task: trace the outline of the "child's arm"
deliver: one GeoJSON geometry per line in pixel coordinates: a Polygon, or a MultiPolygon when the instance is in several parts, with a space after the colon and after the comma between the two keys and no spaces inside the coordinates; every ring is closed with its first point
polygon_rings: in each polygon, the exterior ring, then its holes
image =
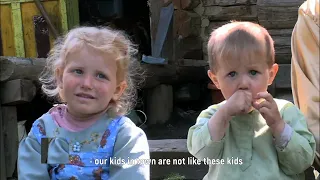
{"type": "MultiPolygon", "coordinates": [[[[117,136],[114,148],[114,153],[113,158],[124,160],[127,162],[128,158],[131,160],[150,160],[149,147],[148,143],[147,138],[144,132],[128,119],[127,119],[121,127],[117,136]]],[[[133,179],[138,180],[150,180],[150,164],[146,163],[125,164],[119,163],[121,164],[110,164],[110,180],[119,180],[117,179],[125,180],[129,180],[133,179]]]]}
{"type": "Polygon", "coordinates": [[[296,174],[301,173],[305,170],[312,165],[314,159],[315,153],[315,140],[313,136],[307,127],[306,120],[304,116],[297,107],[292,104],[293,103],[288,103],[282,110],[282,117],[291,128],[293,129],[291,137],[289,141],[285,147],[281,148],[276,146],[280,167],[287,175],[292,175],[296,174]]]}
{"type": "Polygon", "coordinates": [[[223,138],[225,133],[225,129],[217,126],[213,126],[217,121],[217,119],[223,117],[223,111],[217,110],[217,106],[214,105],[203,111],[201,113],[197,119],[196,124],[189,129],[187,140],[187,146],[190,153],[198,159],[202,160],[206,158],[213,159],[217,159],[221,158],[224,142],[223,138]]]}
{"type": "Polygon", "coordinates": [[[19,145],[18,156],[18,174],[19,180],[34,180],[36,179],[47,180],[51,179],[49,177],[48,168],[47,164],[41,164],[41,147],[37,140],[31,131],[27,137],[21,141],[19,145]]]}

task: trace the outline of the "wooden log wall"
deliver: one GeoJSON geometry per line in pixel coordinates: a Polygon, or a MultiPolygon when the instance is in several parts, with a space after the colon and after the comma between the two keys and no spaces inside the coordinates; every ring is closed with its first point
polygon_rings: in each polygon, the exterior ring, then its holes
{"type": "Polygon", "coordinates": [[[298,8],[305,0],[236,0],[232,1],[228,0],[172,0],[175,6],[174,21],[174,33],[176,49],[175,54],[178,59],[190,59],[203,60],[207,61],[207,41],[212,30],[233,20],[244,21],[249,21],[257,23],[261,25],[267,29],[275,42],[276,62],[281,65],[277,81],[286,82],[283,84],[277,83],[280,87],[274,92],[279,92],[279,97],[289,97],[290,101],[293,97],[286,95],[289,93],[290,85],[290,73],[291,53],[291,34],[298,16],[298,8]],[[188,6],[184,5],[186,4],[191,4],[188,6]],[[198,53],[200,49],[202,53],[198,53]]]}

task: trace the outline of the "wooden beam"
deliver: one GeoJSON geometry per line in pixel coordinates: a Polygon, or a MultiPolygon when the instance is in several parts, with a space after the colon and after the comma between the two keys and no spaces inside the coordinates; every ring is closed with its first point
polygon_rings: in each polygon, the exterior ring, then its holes
{"type": "Polygon", "coordinates": [[[38,81],[39,74],[40,74],[46,65],[46,59],[42,58],[26,58],[12,57],[0,56],[0,82],[2,82],[15,79],[27,79],[35,81],[38,81]]]}
{"type": "Polygon", "coordinates": [[[32,81],[31,80],[19,79],[15,79],[17,80],[13,80],[3,83],[1,86],[0,91],[0,95],[1,101],[3,105],[15,105],[27,102],[31,102],[35,96],[36,94],[36,87],[32,81]]]}
{"type": "Polygon", "coordinates": [[[17,115],[17,111],[15,106],[2,106],[2,117],[3,123],[2,121],[3,126],[4,140],[5,158],[6,168],[6,176],[8,177],[12,177],[16,167],[16,163],[18,155],[18,146],[19,142],[18,138],[17,115]]]}

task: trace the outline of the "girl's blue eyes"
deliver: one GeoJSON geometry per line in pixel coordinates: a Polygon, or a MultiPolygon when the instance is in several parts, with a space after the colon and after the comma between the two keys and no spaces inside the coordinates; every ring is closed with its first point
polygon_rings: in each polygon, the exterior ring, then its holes
{"type": "Polygon", "coordinates": [[[82,74],[82,70],[78,69],[76,69],[73,71],[77,74],[82,74]]]}
{"type": "Polygon", "coordinates": [[[228,75],[228,76],[233,77],[236,75],[236,72],[232,71],[234,72],[230,72],[228,75]]]}
{"type": "MultiPolygon", "coordinates": [[[[83,71],[79,69],[77,69],[73,70],[74,73],[78,75],[82,75],[83,73],[83,71]]],[[[101,73],[98,73],[96,77],[102,79],[107,79],[105,75],[101,73]]]]}
{"type": "Polygon", "coordinates": [[[98,74],[97,77],[102,79],[106,79],[106,76],[102,74],[98,74]]]}

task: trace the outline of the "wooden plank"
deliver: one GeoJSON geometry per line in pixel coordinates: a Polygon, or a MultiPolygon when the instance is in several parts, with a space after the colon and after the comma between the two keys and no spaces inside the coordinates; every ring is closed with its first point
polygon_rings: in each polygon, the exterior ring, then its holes
{"type": "Polygon", "coordinates": [[[298,7],[305,1],[303,0],[280,0],[282,1],[276,0],[257,0],[257,4],[260,6],[267,6],[284,7],[290,7],[294,6],[298,7]]]}
{"type": "Polygon", "coordinates": [[[257,1],[258,11],[258,16],[259,24],[260,24],[266,28],[271,29],[289,29],[293,28],[297,20],[298,14],[298,9],[300,5],[305,1],[303,0],[286,0],[282,1],[272,0],[259,0],[257,1]]]}
{"type": "Polygon", "coordinates": [[[9,4],[5,5],[1,5],[0,8],[0,19],[1,35],[2,39],[3,55],[6,56],[15,56],[14,34],[13,31],[13,24],[7,22],[12,22],[12,20],[11,5],[9,4]],[[6,18],[3,18],[4,17],[6,18]]]}
{"type": "Polygon", "coordinates": [[[67,8],[68,28],[69,29],[71,29],[75,27],[80,25],[79,10],[79,4],[78,0],[68,0],[66,3],[67,8]]]}
{"type": "Polygon", "coordinates": [[[3,49],[2,40],[1,29],[1,25],[0,28],[0,56],[3,56],[3,49]]]}
{"type": "Polygon", "coordinates": [[[209,65],[208,61],[204,60],[200,60],[188,59],[179,59],[178,62],[179,66],[184,66],[199,67],[204,67],[209,66],[209,65]]]}
{"type": "Polygon", "coordinates": [[[212,6],[204,7],[204,15],[211,21],[220,21],[239,20],[243,20],[256,21],[257,19],[257,6],[255,5],[247,6],[242,5],[238,6],[229,6],[225,7],[221,6],[212,6]]]}
{"type": "MultiPolygon", "coordinates": [[[[23,26],[24,42],[26,47],[28,47],[25,51],[26,53],[26,57],[38,57],[37,54],[37,49],[35,35],[35,31],[33,21],[33,17],[39,15],[37,16],[41,16],[41,14],[34,2],[28,2],[30,3],[25,3],[21,4],[23,26]]],[[[60,17],[58,12],[56,11],[59,7],[58,5],[58,1],[44,1],[46,2],[42,2],[43,7],[45,8],[52,23],[58,30],[59,32],[61,25],[59,25],[60,21],[60,17]]],[[[53,36],[49,31],[50,41],[50,47],[52,47],[53,41],[53,36]]]]}
{"type": "Polygon", "coordinates": [[[11,6],[12,16],[13,29],[14,35],[14,39],[16,54],[17,57],[25,57],[25,50],[23,38],[23,28],[22,19],[20,2],[12,2],[11,6]]]}
{"type": "Polygon", "coordinates": [[[227,0],[202,0],[203,5],[204,7],[209,6],[227,6],[244,5],[251,5],[256,4],[257,0],[231,0],[233,1],[227,0]]]}
{"type": "Polygon", "coordinates": [[[4,140],[4,128],[3,126],[4,122],[2,118],[3,111],[2,113],[1,98],[0,101],[0,168],[1,166],[0,171],[0,179],[3,180],[7,179],[6,172],[6,166],[5,157],[4,140]]]}
{"type": "Polygon", "coordinates": [[[4,146],[5,150],[6,174],[7,177],[12,177],[13,174],[16,168],[16,163],[18,155],[18,147],[19,141],[18,137],[17,116],[17,111],[15,106],[2,106],[2,118],[4,137],[4,146]]]}
{"type": "Polygon", "coordinates": [[[185,139],[162,139],[160,140],[148,140],[150,151],[150,153],[157,152],[188,152],[187,147],[187,140],[185,139]]]}
{"type": "Polygon", "coordinates": [[[2,104],[5,105],[15,105],[32,101],[36,94],[36,88],[34,84],[31,80],[19,79],[15,79],[17,80],[12,80],[1,84],[0,92],[0,96],[2,104]]]}
{"type": "Polygon", "coordinates": [[[276,63],[283,64],[290,64],[291,62],[291,40],[292,30],[294,29],[271,29],[273,30],[268,30],[270,34],[274,41],[275,53],[275,57],[276,63]]]}
{"type": "Polygon", "coordinates": [[[68,22],[67,7],[66,0],[59,0],[59,7],[60,11],[61,25],[62,31],[63,33],[67,33],[68,29],[68,22]]]}
{"type": "Polygon", "coordinates": [[[42,16],[34,16],[33,18],[35,33],[35,38],[37,50],[37,57],[40,58],[46,58],[48,53],[49,53],[50,49],[49,30],[48,26],[45,20],[42,16]]]}

